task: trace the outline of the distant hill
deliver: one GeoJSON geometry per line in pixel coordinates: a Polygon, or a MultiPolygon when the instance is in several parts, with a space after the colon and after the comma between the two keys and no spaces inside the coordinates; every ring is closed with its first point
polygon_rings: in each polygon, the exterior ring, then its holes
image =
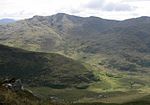
{"type": "Polygon", "coordinates": [[[63,54],[93,65],[100,66],[104,66],[110,69],[115,69],[123,71],[139,71],[139,70],[144,72],[149,70],[150,64],[150,33],[150,17],[142,17],[130,19],[122,21],[110,20],[100,18],[91,16],[92,17],[79,17],[66,14],[62,13],[58,13],[58,14],[50,16],[35,16],[32,18],[15,22],[16,23],[5,25],[1,25],[0,28],[1,33],[0,34],[0,43],[11,46],[22,48],[33,51],[52,52],[58,52],[63,54]]]}
{"type": "Polygon", "coordinates": [[[17,20],[5,18],[4,19],[0,19],[0,24],[6,24],[15,22],[17,20]]]}
{"type": "Polygon", "coordinates": [[[96,80],[96,79],[92,73],[88,70],[79,62],[61,55],[52,53],[48,53],[32,52],[23,50],[0,45],[0,77],[3,78],[10,78],[14,77],[17,78],[21,78],[24,82],[25,83],[31,86],[46,86],[56,88],[64,88],[70,86],[76,86],[79,84],[87,84],[91,82],[96,80]]]}

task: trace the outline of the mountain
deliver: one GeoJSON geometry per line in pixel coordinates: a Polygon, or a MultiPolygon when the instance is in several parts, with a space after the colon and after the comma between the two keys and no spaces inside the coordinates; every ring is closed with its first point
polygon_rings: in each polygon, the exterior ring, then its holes
{"type": "Polygon", "coordinates": [[[150,17],[142,17],[130,19],[122,21],[110,20],[100,18],[91,16],[92,17],[79,17],[62,13],[60,13],[50,16],[35,16],[29,19],[18,21],[14,23],[0,26],[0,43],[3,44],[20,48],[22,48],[33,51],[52,52],[57,52],[92,65],[96,65],[98,68],[102,66],[108,69],[115,69],[123,71],[138,71],[145,72],[149,71],[150,63],[150,55],[149,57],[150,49],[150,37],[149,33],[150,25],[150,17]]]}
{"type": "Polygon", "coordinates": [[[5,46],[1,45],[0,46],[0,77],[3,78],[13,78],[13,77],[17,78],[21,78],[24,82],[24,83],[29,85],[32,86],[46,86],[56,88],[62,88],[76,86],[83,84],[87,84],[91,82],[96,80],[96,79],[92,72],[88,70],[79,62],[61,55],[52,53],[32,52],[5,46]]]}
{"type": "Polygon", "coordinates": [[[5,19],[0,19],[0,24],[6,24],[15,22],[15,20],[13,19],[3,18],[5,19]]]}

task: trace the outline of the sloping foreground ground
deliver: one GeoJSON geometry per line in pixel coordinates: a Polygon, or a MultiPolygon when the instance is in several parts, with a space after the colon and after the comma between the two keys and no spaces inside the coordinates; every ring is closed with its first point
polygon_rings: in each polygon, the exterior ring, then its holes
{"type": "MultiPolygon", "coordinates": [[[[106,103],[94,102],[90,102],[86,103],[88,102],[80,103],[75,103],[71,105],[150,105],[150,95],[143,97],[142,98],[137,100],[133,100],[129,102],[121,103],[110,103],[112,102],[106,103]]],[[[121,96],[119,97],[125,98],[127,97],[123,97],[121,96]]],[[[120,101],[119,99],[118,101],[120,101]]],[[[123,99],[122,98],[122,100],[123,100],[123,99]]]]}
{"type": "Polygon", "coordinates": [[[150,94],[148,92],[144,92],[136,90],[120,91],[113,91],[97,92],[91,91],[88,89],[77,89],[73,88],[63,89],[55,89],[43,87],[36,87],[34,88],[30,88],[36,95],[40,95],[44,97],[57,99],[58,102],[71,103],[75,104],[76,105],[81,105],[79,104],[87,105],[85,104],[94,105],[127,105],[129,104],[125,104],[127,103],[131,103],[129,105],[132,104],[133,102],[133,105],[150,105],[145,103],[150,103],[150,94]],[[101,104],[102,103],[104,104],[101,104]]]}
{"type": "MultiPolygon", "coordinates": [[[[89,102],[75,103],[71,104],[73,103],[67,103],[63,104],[55,101],[54,103],[54,101],[46,100],[42,100],[38,98],[28,91],[24,90],[25,91],[21,90],[23,91],[14,92],[10,90],[5,88],[5,87],[0,86],[0,105],[150,105],[150,96],[146,96],[141,98],[140,99],[129,102],[123,103],[122,104],[116,103],[107,103],[93,102],[89,102]]],[[[124,96],[123,98],[125,98],[124,96]]]]}
{"type": "Polygon", "coordinates": [[[60,105],[56,103],[51,103],[53,102],[46,100],[48,101],[44,101],[38,98],[28,91],[27,90],[23,90],[15,92],[8,89],[2,86],[0,86],[0,105],[60,105]]]}
{"type": "MultiPolygon", "coordinates": [[[[15,92],[8,89],[2,86],[0,86],[0,105],[150,105],[150,95],[148,95],[144,96],[137,100],[133,100],[129,102],[121,103],[115,103],[107,102],[109,103],[104,102],[106,103],[98,102],[88,102],[84,101],[86,102],[70,103],[60,103],[55,101],[55,102],[51,100],[43,100],[39,98],[38,97],[33,95],[33,94],[26,90],[23,90],[15,92]]],[[[120,95],[120,98],[121,96],[123,101],[123,98],[127,98],[128,97],[124,97],[120,95]]],[[[118,101],[120,101],[119,99],[118,101]]],[[[107,98],[106,99],[107,101],[107,98]]]]}

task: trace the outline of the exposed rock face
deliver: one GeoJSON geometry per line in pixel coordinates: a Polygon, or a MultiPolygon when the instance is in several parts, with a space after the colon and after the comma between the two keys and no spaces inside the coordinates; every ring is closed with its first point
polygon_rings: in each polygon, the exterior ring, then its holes
{"type": "Polygon", "coordinates": [[[2,86],[3,86],[13,91],[18,91],[23,90],[23,86],[21,80],[19,79],[12,78],[12,79],[9,80],[9,79],[4,80],[3,84],[2,82],[2,86]]]}

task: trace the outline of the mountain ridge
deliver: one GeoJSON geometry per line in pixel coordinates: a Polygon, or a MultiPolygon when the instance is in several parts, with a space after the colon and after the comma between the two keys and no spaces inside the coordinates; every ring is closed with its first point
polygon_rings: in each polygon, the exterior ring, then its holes
{"type": "MultiPolygon", "coordinates": [[[[31,18],[38,17],[38,16],[41,17],[45,17],[58,16],[58,15],[61,16],[65,16],[63,15],[70,16],[71,16],[79,18],[95,18],[107,20],[119,21],[123,21],[135,19],[146,18],[150,18],[150,16],[141,16],[133,18],[128,18],[123,20],[111,19],[106,19],[101,17],[95,16],[89,16],[85,17],[76,15],[73,15],[65,13],[57,13],[55,14],[49,15],[47,16],[35,15],[32,17],[31,18]]],[[[30,18],[29,18],[29,19],[30,19],[30,18]]]]}

